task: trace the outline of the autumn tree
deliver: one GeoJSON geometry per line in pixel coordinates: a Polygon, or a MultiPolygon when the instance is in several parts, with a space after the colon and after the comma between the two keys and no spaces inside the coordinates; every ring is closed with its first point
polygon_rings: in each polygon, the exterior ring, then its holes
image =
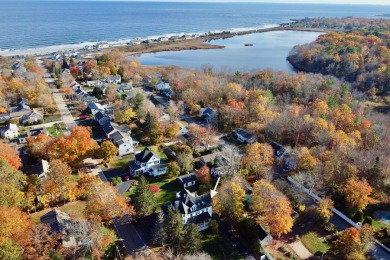
{"type": "Polygon", "coordinates": [[[51,137],[45,134],[40,133],[38,136],[34,137],[29,137],[27,138],[27,142],[25,147],[26,151],[32,155],[37,158],[44,159],[48,159],[49,157],[49,151],[54,141],[51,137]]]}
{"type": "Polygon", "coordinates": [[[195,151],[198,146],[199,148],[199,146],[206,137],[207,136],[207,132],[206,128],[203,127],[193,123],[189,125],[187,135],[189,136],[188,141],[189,144],[194,151],[195,151]]]}
{"type": "Polygon", "coordinates": [[[140,217],[144,217],[149,215],[153,213],[155,211],[156,207],[156,200],[153,193],[150,189],[149,184],[145,177],[141,176],[135,189],[134,196],[134,198],[132,202],[134,206],[136,212],[140,217]]]}
{"type": "Polygon", "coordinates": [[[339,235],[337,240],[333,242],[332,247],[333,253],[338,256],[343,258],[341,259],[366,259],[365,254],[373,247],[374,241],[374,233],[372,228],[368,224],[364,224],[360,230],[353,227],[349,228],[345,230],[339,235]]]}
{"type": "Polygon", "coordinates": [[[125,197],[119,194],[116,188],[101,182],[97,182],[92,186],[91,193],[87,198],[86,209],[85,207],[84,214],[87,216],[93,216],[91,215],[99,216],[103,221],[107,222],[111,222],[113,216],[121,217],[125,214],[134,215],[134,210],[128,203],[125,197]]]}
{"type": "Polygon", "coordinates": [[[279,191],[269,182],[265,180],[260,180],[255,182],[253,186],[252,201],[252,208],[256,213],[264,215],[270,228],[271,233],[279,237],[280,235],[288,233],[291,229],[293,225],[293,220],[291,216],[292,210],[290,203],[285,195],[279,191]]]}
{"type": "Polygon", "coordinates": [[[172,148],[176,154],[176,161],[179,166],[181,170],[181,172],[186,172],[192,170],[193,166],[193,156],[191,148],[189,146],[182,144],[177,144],[173,146],[172,147],[172,148]]]}
{"type": "Polygon", "coordinates": [[[242,159],[242,163],[247,168],[259,178],[265,176],[271,169],[273,162],[273,151],[272,147],[268,144],[264,143],[257,143],[257,142],[247,146],[246,155],[242,159]]]}
{"type": "Polygon", "coordinates": [[[122,111],[117,111],[115,114],[115,121],[119,123],[128,123],[131,119],[132,118],[136,117],[137,114],[134,112],[132,108],[127,108],[126,110],[122,111]]]}
{"type": "Polygon", "coordinates": [[[30,235],[27,240],[29,240],[27,245],[24,249],[23,256],[24,259],[31,260],[39,259],[46,260],[52,260],[52,253],[59,250],[58,241],[61,237],[61,235],[56,233],[51,230],[50,226],[42,224],[40,224],[33,227],[30,235]]]}
{"type": "Polygon", "coordinates": [[[0,149],[1,153],[0,154],[0,158],[2,158],[8,161],[9,164],[16,169],[19,169],[22,164],[19,156],[16,150],[10,146],[5,143],[1,142],[0,143],[0,149]]]}
{"type": "Polygon", "coordinates": [[[51,197],[53,200],[58,197],[58,194],[60,194],[60,199],[65,203],[66,200],[72,201],[76,199],[77,193],[76,185],[73,181],[72,172],[71,168],[65,163],[58,159],[54,159],[50,161],[48,173],[43,185],[47,194],[51,194],[51,197]]]}
{"type": "Polygon", "coordinates": [[[205,183],[210,182],[211,178],[210,170],[206,165],[204,166],[198,170],[198,179],[201,183],[205,183]]]}
{"type": "Polygon", "coordinates": [[[171,161],[173,162],[168,163],[167,170],[167,175],[171,178],[173,178],[179,176],[180,172],[180,170],[181,170],[179,165],[178,165],[176,161],[171,161]]]}
{"type": "Polygon", "coordinates": [[[90,129],[82,126],[76,126],[71,129],[70,135],[60,137],[56,139],[54,143],[50,152],[51,155],[50,158],[57,159],[61,159],[67,163],[70,167],[76,167],[80,165],[84,159],[93,154],[96,148],[96,144],[91,137],[90,129]]]}
{"type": "Polygon", "coordinates": [[[334,205],[333,201],[329,198],[323,198],[318,204],[318,205],[316,208],[316,214],[318,215],[319,219],[325,223],[329,222],[329,221],[333,214],[332,209],[334,206],[334,205]]]}
{"type": "Polygon", "coordinates": [[[17,170],[12,166],[10,165],[8,161],[3,158],[0,158],[0,205],[9,207],[16,206],[20,208],[24,208],[26,203],[26,199],[24,194],[24,190],[27,184],[26,177],[21,171],[17,170]]]}
{"type": "Polygon", "coordinates": [[[243,216],[244,212],[244,205],[243,203],[245,199],[245,193],[244,189],[246,181],[242,177],[236,176],[222,184],[218,191],[218,193],[213,199],[213,205],[216,212],[225,216],[234,223],[238,223],[243,216]]]}
{"type": "Polygon", "coordinates": [[[31,224],[28,216],[17,208],[13,207],[8,208],[0,205],[0,258],[3,259],[17,260],[21,259],[24,251],[25,246],[28,244],[28,239],[31,232],[31,224]]]}
{"type": "Polygon", "coordinates": [[[372,191],[371,187],[366,180],[359,180],[351,178],[347,182],[347,183],[344,188],[344,193],[347,205],[350,210],[355,211],[360,210],[364,210],[367,206],[373,199],[369,197],[372,191]]]}
{"type": "Polygon", "coordinates": [[[118,148],[110,141],[104,141],[101,145],[97,151],[97,155],[98,157],[103,159],[104,162],[108,163],[112,161],[114,159],[118,152],[118,148]]]}

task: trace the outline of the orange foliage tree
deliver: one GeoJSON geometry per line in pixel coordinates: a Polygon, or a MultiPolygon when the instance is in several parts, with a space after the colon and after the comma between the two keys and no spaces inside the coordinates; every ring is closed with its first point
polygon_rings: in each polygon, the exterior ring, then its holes
{"type": "Polygon", "coordinates": [[[352,178],[347,181],[347,183],[344,188],[344,192],[346,200],[347,205],[350,209],[354,211],[359,210],[364,210],[367,206],[369,203],[373,201],[373,199],[369,197],[372,191],[371,187],[366,180],[359,181],[359,180],[352,178]]]}
{"type": "Polygon", "coordinates": [[[27,138],[27,142],[25,148],[27,152],[38,158],[48,159],[49,157],[49,151],[53,143],[53,139],[49,136],[45,134],[40,133],[37,137],[29,137],[27,138]]]}
{"type": "Polygon", "coordinates": [[[20,158],[16,150],[10,146],[4,143],[1,143],[0,141],[0,149],[1,153],[0,154],[0,158],[4,158],[10,165],[16,169],[20,169],[18,168],[22,165],[21,162],[20,158]]]}
{"type": "Polygon", "coordinates": [[[70,135],[61,137],[57,139],[54,143],[50,152],[51,154],[50,158],[56,159],[60,159],[67,163],[70,167],[76,167],[80,165],[82,161],[93,153],[97,147],[96,143],[94,141],[91,137],[90,129],[82,126],[76,126],[71,129],[70,135]]]}
{"type": "Polygon", "coordinates": [[[198,180],[202,183],[208,182],[212,179],[211,178],[210,170],[206,165],[204,166],[203,167],[199,169],[198,174],[198,180]]]}

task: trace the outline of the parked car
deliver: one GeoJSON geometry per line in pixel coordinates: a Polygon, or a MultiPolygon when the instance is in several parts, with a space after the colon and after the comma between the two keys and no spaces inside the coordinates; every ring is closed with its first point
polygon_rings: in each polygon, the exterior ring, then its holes
{"type": "Polygon", "coordinates": [[[85,120],[89,118],[89,115],[83,115],[78,118],[81,120],[85,120]]]}

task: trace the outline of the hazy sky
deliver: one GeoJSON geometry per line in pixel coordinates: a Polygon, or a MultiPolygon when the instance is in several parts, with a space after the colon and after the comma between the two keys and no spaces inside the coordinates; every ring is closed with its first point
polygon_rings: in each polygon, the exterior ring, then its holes
{"type": "MultiPolygon", "coordinates": [[[[382,5],[390,5],[390,0],[244,0],[240,1],[234,0],[143,0],[145,1],[149,1],[172,2],[242,2],[257,2],[280,3],[305,3],[322,4],[326,3],[333,4],[359,4],[382,5]]],[[[132,0],[135,1],[143,1],[141,0],[132,0]]],[[[127,1],[125,0],[119,0],[122,1],[127,1]]],[[[129,1],[133,1],[131,0],[126,0],[129,1]]],[[[118,0],[114,0],[112,1],[116,1],[118,0]]]]}

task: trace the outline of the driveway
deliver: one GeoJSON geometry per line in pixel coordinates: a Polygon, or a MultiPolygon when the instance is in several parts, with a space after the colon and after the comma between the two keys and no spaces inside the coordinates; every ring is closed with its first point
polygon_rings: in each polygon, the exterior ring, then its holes
{"type": "Polygon", "coordinates": [[[126,218],[122,221],[117,217],[115,218],[114,219],[113,224],[118,236],[126,250],[129,254],[147,249],[148,249],[147,245],[145,244],[134,225],[130,222],[131,219],[126,218]]]}
{"type": "Polygon", "coordinates": [[[119,194],[123,194],[129,189],[131,185],[131,181],[130,180],[122,182],[118,187],[117,185],[118,192],[119,194]]]}

